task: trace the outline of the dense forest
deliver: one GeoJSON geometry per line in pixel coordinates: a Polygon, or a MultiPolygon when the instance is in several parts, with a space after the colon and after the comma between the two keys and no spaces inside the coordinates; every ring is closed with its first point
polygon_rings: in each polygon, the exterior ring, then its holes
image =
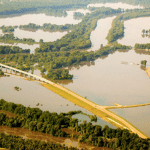
{"type": "MultiPolygon", "coordinates": [[[[99,125],[93,125],[90,121],[88,124],[85,120],[83,123],[78,124],[78,119],[74,118],[72,118],[72,115],[78,113],[77,111],[57,114],[58,113],[51,113],[47,111],[43,111],[38,108],[34,108],[26,107],[20,104],[15,104],[11,102],[8,102],[2,99],[0,101],[0,110],[4,110],[18,115],[15,117],[9,117],[4,113],[0,113],[0,126],[19,127],[28,129],[31,131],[36,131],[44,133],[51,134],[52,136],[61,137],[66,137],[70,138],[71,137],[76,138],[80,142],[91,144],[95,146],[102,147],[106,147],[115,149],[128,150],[126,149],[136,150],[134,149],[141,150],[139,149],[145,150],[149,150],[150,148],[150,139],[144,139],[140,138],[137,134],[131,133],[126,129],[122,130],[118,128],[119,129],[112,129],[107,126],[107,125],[103,128],[99,125]],[[76,132],[76,134],[74,133],[69,134],[62,130],[63,128],[67,128],[76,132]]],[[[1,140],[0,143],[0,147],[6,147],[11,145],[4,144],[3,140],[1,140]]],[[[7,135],[1,134],[1,136],[5,136],[7,135]]],[[[29,140],[25,140],[24,142],[25,142],[29,140]]],[[[11,137],[13,136],[8,136],[11,137]]]]}

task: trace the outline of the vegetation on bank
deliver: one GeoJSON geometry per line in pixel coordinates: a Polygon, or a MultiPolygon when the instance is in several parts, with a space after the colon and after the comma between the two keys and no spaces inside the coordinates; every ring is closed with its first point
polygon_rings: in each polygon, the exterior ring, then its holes
{"type": "Polygon", "coordinates": [[[26,38],[20,39],[17,37],[15,37],[13,33],[9,34],[5,34],[0,36],[0,42],[9,43],[19,43],[30,44],[28,45],[32,44],[36,44],[39,42],[35,42],[35,40],[31,38],[26,38]]]}
{"type": "Polygon", "coordinates": [[[150,43],[144,44],[140,44],[136,43],[134,47],[136,49],[140,49],[143,50],[141,49],[145,50],[143,49],[150,50],[150,43]]]}
{"type": "Polygon", "coordinates": [[[73,13],[73,17],[75,20],[79,20],[83,18],[84,16],[84,14],[80,12],[75,12],[73,13]]]}
{"type": "Polygon", "coordinates": [[[0,46],[0,54],[10,54],[23,53],[30,53],[30,49],[23,49],[17,46],[0,46]]]}
{"type": "Polygon", "coordinates": [[[14,32],[15,28],[19,27],[17,26],[4,26],[4,25],[0,27],[0,30],[1,28],[3,33],[8,32],[14,32]]]}
{"type": "Polygon", "coordinates": [[[4,72],[0,69],[0,77],[4,76],[4,72]]]}
{"type": "Polygon", "coordinates": [[[28,31],[30,31],[34,32],[38,30],[39,29],[43,30],[44,31],[54,32],[55,31],[61,31],[59,32],[67,31],[71,30],[73,27],[72,23],[70,26],[70,24],[60,25],[53,24],[49,23],[44,23],[43,26],[37,25],[33,23],[29,23],[28,25],[20,25],[19,28],[20,29],[28,31]]]}
{"type": "MultiPolygon", "coordinates": [[[[20,104],[15,104],[11,102],[7,102],[2,99],[0,101],[0,110],[4,110],[18,115],[19,116],[11,117],[7,117],[7,115],[3,113],[0,113],[0,125],[3,125],[11,127],[16,127],[27,128],[31,131],[37,131],[45,133],[50,134],[53,136],[66,137],[71,137],[76,138],[80,142],[91,144],[95,146],[102,147],[106,147],[116,149],[123,149],[121,150],[130,149],[143,149],[147,150],[150,146],[150,140],[148,139],[143,139],[138,137],[138,135],[131,133],[126,129],[123,130],[119,129],[112,129],[107,126],[106,125],[103,129],[100,125],[94,125],[93,126],[91,122],[87,123],[86,121],[82,122],[84,123],[78,124],[78,119],[70,117],[70,115],[78,113],[76,112],[61,113],[59,114],[55,113],[51,113],[47,111],[43,111],[38,108],[34,108],[26,107],[20,104]],[[67,134],[66,132],[62,131],[62,128],[70,128],[70,129],[75,131],[80,134],[73,134],[75,133],[67,134]]],[[[0,146],[1,148],[1,143],[0,146]]]]}

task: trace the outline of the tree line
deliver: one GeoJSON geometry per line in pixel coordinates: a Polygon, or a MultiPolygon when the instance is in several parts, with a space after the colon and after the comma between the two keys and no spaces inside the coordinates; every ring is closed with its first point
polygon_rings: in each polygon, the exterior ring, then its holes
{"type": "Polygon", "coordinates": [[[15,37],[13,33],[9,34],[5,34],[0,36],[0,42],[11,43],[20,43],[31,44],[35,44],[38,42],[35,42],[35,40],[31,38],[26,38],[20,39],[17,37],[15,37]]]}
{"type": "Polygon", "coordinates": [[[0,27],[0,30],[1,28],[3,33],[8,32],[14,32],[15,28],[19,27],[17,26],[6,26],[4,25],[0,27]]]}
{"type": "Polygon", "coordinates": [[[43,30],[44,31],[51,31],[52,32],[57,31],[61,31],[62,32],[67,30],[68,31],[72,29],[73,25],[68,24],[64,25],[59,25],[48,23],[44,23],[43,26],[37,25],[33,23],[29,23],[28,25],[20,25],[19,28],[20,29],[28,31],[33,31],[34,32],[38,30],[39,29],[43,30]]]}
{"type": "Polygon", "coordinates": [[[136,49],[145,49],[149,50],[150,48],[150,43],[144,44],[140,44],[136,43],[134,47],[136,49]]]}
{"type": "Polygon", "coordinates": [[[10,127],[17,127],[26,128],[30,130],[31,131],[37,131],[45,133],[50,134],[53,136],[56,136],[74,138],[78,139],[79,142],[87,143],[95,146],[102,147],[106,147],[114,149],[118,149],[125,150],[129,149],[133,150],[137,149],[138,150],[142,149],[143,150],[149,150],[150,148],[150,139],[144,139],[140,138],[137,134],[131,133],[126,129],[122,130],[118,128],[119,129],[112,129],[107,126],[107,125],[103,128],[99,125],[93,125],[90,121],[88,124],[85,120],[82,124],[78,124],[78,119],[70,117],[74,114],[78,113],[80,113],[76,111],[74,112],[62,113],[58,114],[53,112],[54,113],[51,113],[47,111],[43,111],[38,108],[34,108],[26,107],[20,104],[15,104],[11,102],[8,102],[2,99],[0,101],[0,110],[4,110],[19,115],[15,117],[7,117],[5,113],[0,113],[0,125],[6,125],[10,127]],[[74,133],[68,134],[61,130],[63,128],[69,128],[80,134],[76,134],[74,133]]]}
{"type": "Polygon", "coordinates": [[[23,53],[30,53],[30,49],[23,49],[17,46],[0,46],[0,54],[10,54],[23,53]]]}

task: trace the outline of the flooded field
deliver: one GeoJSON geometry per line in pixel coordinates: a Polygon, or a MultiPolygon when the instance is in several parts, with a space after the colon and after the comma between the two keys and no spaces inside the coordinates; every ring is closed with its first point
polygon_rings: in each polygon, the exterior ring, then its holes
{"type": "Polygon", "coordinates": [[[124,36],[122,39],[118,40],[118,43],[125,45],[129,45],[133,46],[137,43],[143,44],[148,43],[150,42],[150,38],[146,37],[143,38],[142,35],[142,30],[144,29],[149,30],[150,26],[150,17],[140,17],[142,18],[131,19],[124,22],[124,26],[125,28],[124,33],[125,31],[124,36]]]}

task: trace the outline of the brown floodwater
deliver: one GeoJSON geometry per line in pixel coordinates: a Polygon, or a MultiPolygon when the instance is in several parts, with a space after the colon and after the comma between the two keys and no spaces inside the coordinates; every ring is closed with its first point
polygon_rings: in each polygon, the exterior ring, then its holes
{"type": "MultiPolygon", "coordinates": [[[[97,59],[93,65],[82,65],[78,67],[74,67],[70,68],[70,73],[74,75],[73,82],[64,86],[71,90],[88,99],[100,105],[115,105],[112,103],[117,103],[123,105],[141,104],[150,102],[150,80],[144,69],[141,65],[133,65],[136,64],[140,64],[141,60],[147,60],[147,68],[150,64],[150,56],[143,54],[139,54],[133,50],[126,52],[117,52],[113,54],[108,55],[108,57],[101,59],[97,59]],[[122,61],[126,62],[128,63],[123,64],[122,61]]],[[[146,107],[141,107],[141,112],[138,116],[138,119],[135,118],[135,116],[129,115],[127,112],[129,111],[124,111],[127,120],[134,118],[132,122],[134,126],[135,125],[141,122],[142,123],[144,118],[145,122],[144,124],[138,128],[143,131],[146,135],[150,136],[150,126],[148,126],[149,122],[146,120],[150,120],[150,116],[148,112],[143,113],[146,107]],[[145,116],[143,119],[143,114],[145,116]]],[[[123,114],[119,111],[116,113],[121,116],[123,114]]],[[[136,111],[137,109],[132,109],[136,111]]],[[[148,105],[147,108],[150,108],[148,105]]]]}

